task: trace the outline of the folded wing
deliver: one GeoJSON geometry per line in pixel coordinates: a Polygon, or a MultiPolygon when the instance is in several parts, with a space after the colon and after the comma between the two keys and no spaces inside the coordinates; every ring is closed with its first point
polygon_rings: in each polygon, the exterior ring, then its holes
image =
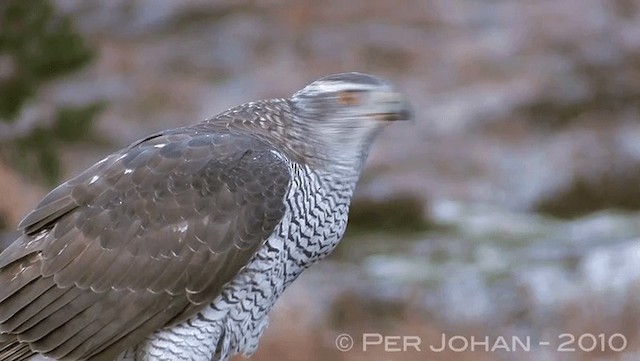
{"type": "Polygon", "coordinates": [[[82,358],[111,359],[155,330],[192,315],[217,296],[222,288],[245,265],[274,230],[284,214],[284,198],[290,183],[289,168],[277,151],[267,144],[253,137],[225,132],[203,132],[194,128],[185,128],[148,138],[106,158],[75,178],[53,190],[19,225],[24,233],[0,255],[0,337],[28,344],[32,350],[58,358],[77,359],[82,358]]]}

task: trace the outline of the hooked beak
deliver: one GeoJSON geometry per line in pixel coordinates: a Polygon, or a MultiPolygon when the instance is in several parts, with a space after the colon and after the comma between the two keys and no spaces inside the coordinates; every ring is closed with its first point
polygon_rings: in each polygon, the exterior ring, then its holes
{"type": "Polygon", "coordinates": [[[374,103],[377,104],[377,110],[369,114],[369,115],[375,119],[383,121],[392,121],[409,120],[413,117],[413,113],[409,104],[402,94],[395,92],[385,92],[373,95],[375,96],[374,103]]]}

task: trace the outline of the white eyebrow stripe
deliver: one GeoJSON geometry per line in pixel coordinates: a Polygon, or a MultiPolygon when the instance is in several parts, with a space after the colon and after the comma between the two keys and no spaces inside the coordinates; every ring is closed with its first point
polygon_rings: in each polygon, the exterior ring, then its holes
{"type": "Polygon", "coordinates": [[[297,93],[300,94],[311,95],[316,94],[337,92],[346,91],[366,91],[373,90],[379,88],[379,86],[371,85],[358,84],[356,88],[353,83],[339,82],[332,81],[330,82],[325,82],[313,83],[297,93]]]}

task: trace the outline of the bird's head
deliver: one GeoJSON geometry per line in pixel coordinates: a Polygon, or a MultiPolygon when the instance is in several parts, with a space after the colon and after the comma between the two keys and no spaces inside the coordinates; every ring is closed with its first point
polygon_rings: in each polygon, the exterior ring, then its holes
{"type": "Polygon", "coordinates": [[[367,156],[371,143],[382,128],[396,120],[407,120],[411,117],[410,108],[405,98],[386,82],[376,77],[367,74],[351,72],[331,75],[318,79],[294,94],[290,99],[291,110],[294,116],[293,121],[297,123],[293,129],[295,133],[290,135],[301,141],[315,146],[314,154],[324,154],[325,161],[338,165],[342,163],[349,168],[355,166],[359,169],[367,156]]]}

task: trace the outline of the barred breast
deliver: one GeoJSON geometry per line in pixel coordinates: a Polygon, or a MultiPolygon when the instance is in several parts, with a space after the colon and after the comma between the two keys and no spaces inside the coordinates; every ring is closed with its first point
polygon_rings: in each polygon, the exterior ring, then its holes
{"type": "Polygon", "coordinates": [[[346,228],[349,204],[355,185],[355,178],[337,179],[319,175],[308,167],[289,162],[293,182],[287,193],[285,215],[273,233],[242,271],[222,289],[222,293],[206,308],[185,322],[156,331],[138,346],[123,353],[119,360],[160,360],[225,361],[238,352],[250,356],[257,348],[260,337],[268,325],[268,313],[280,295],[304,270],[330,253],[339,242],[346,228]]]}

